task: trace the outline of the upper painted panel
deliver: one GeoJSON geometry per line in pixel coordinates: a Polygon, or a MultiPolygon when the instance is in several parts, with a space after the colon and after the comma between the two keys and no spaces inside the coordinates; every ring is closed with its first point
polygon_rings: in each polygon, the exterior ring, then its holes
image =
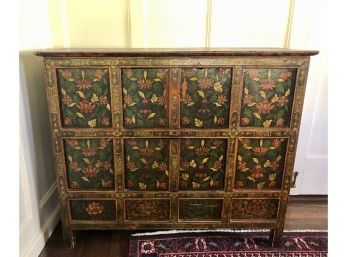
{"type": "Polygon", "coordinates": [[[182,69],[181,78],[182,78],[180,91],[181,97],[181,106],[180,110],[181,118],[181,128],[187,128],[201,129],[208,128],[228,128],[229,120],[230,97],[231,93],[231,68],[188,68],[186,69],[182,69]]]}
{"type": "Polygon", "coordinates": [[[296,80],[296,69],[244,69],[243,93],[243,97],[242,101],[240,126],[245,127],[288,127],[290,123],[290,117],[294,92],[296,80]]]}
{"type": "Polygon", "coordinates": [[[168,100],[169,69],[122,69],[122,76],[123,98],[124,106],[123,104],[124,128],[164,128],[168,127],[168,116],[167,112],[168,100]]]}
{"type": "Polygon", "coordinates": [[[59,68],[57,71],[57,81],[59,93],[59,99],[61,111],[62,126],[68,128],[107,128],[112,127],[112,119],[110,101],[110,95],[109,70],[101,68],[81,68],[63,69],[59,68]]]}

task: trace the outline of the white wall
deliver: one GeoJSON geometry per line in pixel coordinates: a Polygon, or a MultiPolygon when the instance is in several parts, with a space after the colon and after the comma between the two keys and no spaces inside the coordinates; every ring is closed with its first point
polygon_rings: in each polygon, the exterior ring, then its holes
{"type": "Polygon", "coordinates": [[[297,187],[292,190],[292,194],[327,194],[327,36],[326,0],[175,0],[21,0],[19,12],[20,22],[20,154],[19,220],[20,226],[20,256],[37,256],[44,245],[45,241],[59,220],[59,208],[51,153],[47,105],[45,96],[44,73],[42,60],[32,55],[33,49],[56,47],[280,47],[287,47],[301,49],[316,49],[322,51],[319,55],[312,58],[308,82],[295,168],[299,173],[297,187]]]}

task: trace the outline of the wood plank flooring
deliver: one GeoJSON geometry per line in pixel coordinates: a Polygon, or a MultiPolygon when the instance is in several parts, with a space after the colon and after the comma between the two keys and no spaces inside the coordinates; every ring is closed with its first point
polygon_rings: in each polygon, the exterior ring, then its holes
{"type": "MultiPolygon", "coordinates": [[[[128,257],[128,246],[130,235],[138,231],[78,231],[76,235],[77,241],[74,249],[65,249],[63,244],[62,237],[61,226],[58,225],[51,237],[47,242],[39,257],[128,257]]],[[[291,197],[288,207],[286,218],[285,230],[290,230],[299,229],[324,230],[328,230],[328,208],[327,197],[319,196],[302,196],[298,197],[291,197]]]]}

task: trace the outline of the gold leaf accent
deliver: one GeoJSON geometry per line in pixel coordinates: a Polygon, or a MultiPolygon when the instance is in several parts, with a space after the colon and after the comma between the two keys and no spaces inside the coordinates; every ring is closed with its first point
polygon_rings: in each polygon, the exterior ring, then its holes
{"type": "Polygon", "coordinates": [[[203,91],[197,91],[198,95],[203,98],[205,97],[205,95],[203,91]]]}
{"type": "Polygon", "coordinates": [[[72,160],[72,156],[68,155],[68,159],[71,163],[73,159],[72,160]]]}
{"type": "Polygon", "coordinates": [[[223,106],[217,102],[213,103],[218,107],[219,107],[223,106]]]}
{"type": "Polygon", "coordinates": [[[81,177],[81,179],[87,182],[91,182],[90,181],[87,177],[81,177]]]}
{"type": "Polygon", "coordinates": [[[134,77],[130,78],[131,81],[136,81],[138,80],[134,77]]]}
{"type": "Polygon", "coordinates": [[[210,170],[215,171],[215,172],[218,171],[218,170],[214,168],[210,168],[210,170]]]}
{"type": "Polygon", "coordinates": [[[78,112],[76,112],[76,114],[79,118],[83,118],[84,119],[85,118],[84,115],[78,112]]]}
{"type": "Polygon", "coordinates": [[[257,158],[252,158],[253,162],[257,164],[259,164],[259,162],[257,158]]]}
{"type": "Polygon", "coordinates": [[[72,103],[67,107],[72,107],[76,105],[76,103],[72,103]]]}
{"type": "Polygon", "coordinates": [[[136,150],[141,149],[137,146],[133,146],[132,149],[136,150]]]}
{"type": "Polygon", "coordinates": [[[65,88],[61,88],[62,95],[65,96],[66,96],[66,91],[63,89],[65,88]]]}
{"type": "Polygon", "coordinates": [[[221,161],[222,161],[224,157],[225,156],[221,155],[218,160],[221,161]]]}
{"type": "Polygon", "coordinates": [[[82,159],[86,164],[90,164],[90,160],[86,158],[82,158],[82,159]]]}
{"type": "Polygon", "coordinates": [[[204,182],[210,180],[212,178],[209,176],[207,177],[202,181],[204,182]]]}
{"type": "Polygon", "coordinates": [[[154,118],[156,114],[157,113],[151,113],[148,117],[148,119],[154,118]]]}
{"type": "Polygon", "coordinates": [[[127,161],[130,161],[131,160],[129,155],[127,155],[127,161]]]}
{"type": "Polygon", "coordinates": [[[274,181],[276,178],[276,174],[274,173],[272,174],[270,174],[268,179],[271,181],[274,181]]]}
{"type": "Polygon", "coordinates": [[[284,82],[284,80],[279,78],[277,81],[280,82],[284,82]]]}
{"type": "Polygon", "coordinates": [[[201,146],[203,147],[205,143],[204,139],[202,139],[201,142],[201,146]]]}
{"type": "Polygon", "coordinates": [[[145,99],[145,94],[143,92],[139,91],[138,93],[140,97],[143,97],[141,98],[145,99]]]}
{"type": "Polygon", "coordinates": [[[156,82],[160,82],[162,80],[159,78],[155,78],[154,81],[156,82]]]}
{"type": "Polygon", "coordinates": [[[109,111],[110,109],[110,104],[107,104],[106,107],[109,111]]]}
{"type": "Polygon", "coordinates": [[[155,150],[160,151],[163,149],[159,147],[155,147],[155,150]]]}
{"type": "Polygon", "coordinates": [[[83,92],[82,91],[78,91],[76,92],[81,98],[85,99],[85,96],[83,92]]]}
{"type": "Polygon", "coordinates": [[[257,184],[257,189],[261,189],[264,188],[265,182],[262,182],[257,184]]]}
{"type": "Polygon", "coordinates": [[[195,160],[192,160],[189,165],[194,168],[198,165],[197,164],[196,165],[195,160]]]}
{"type": "Polygon", "coordinates": [[[204,158],[202,162],[202,164],[206,163],[209,159],[210,158],[204,158]]]}
{"type": "Polygon", "coordinates": [[[285,93],[285,96],[289,96],[290,94],[290,89],[287,89],[285,93]]]}
{"type": "Polygon", "coordinates": [[[196,118],[194,120],[196,128],[197,127],[202,127],[203,125],[203,121],[200,120],[196,118]]]}
{"type": "Polygon", "coordinates": [[[204,72],[205,78],[209,77],[208,76],[208,69],[205,69],[204,72]]]}
{"type": "Polygon", "coordinates": [[[244,88],[244,93],[247,94],[249,93],[249,91],[247,87],[244,88]]]}
{"type": "Polygon", "coordinates": [[[141,161],[139,162],[141,162],[145,165],[147,165],[147,160],[143,158],[138,159],[141,161]]]}
{"type": "Polygon", "coordinates": [[[280,154],[276,159],[276,160],[278,163],[281,159],[282,158],[280,154]]]}
{"type": "Polygon", "coordinates": [[[261,117],[259,113],[253,113],[253,114],[256,118],[261,119],[261,117]]]}
{"type": "Polygon", "coordinates": [[[188,149],[192,150],[192,149],[196,148],[193,146],[189,146],[188,149]]]}
{"type": "Polygon", "coordinates": [[[216,82],[214,85],[214,91],[219,92],[223,92],[222,84],[220,82],[216,82]]]}
{"type": "Polygon", "coordinates": [[[263,145],[263,140],[261,138],[260,143],[260,147],[264,146],[263,145]]]}
{"type": "Polygon", "coordinates": [[[217,122],[217,116],[215,114],[214,119],[213,121],[215,125],[217,122]]]}
{"type": "Polygon", "coordinates": [[[259,93],[261,97],[266,98],[266,95],[264,91],[260,91],[259,93]]]}
{"type": "Polygon", "coordinates": [[[156,94],[153,94],[152,99],[151,97],[151,102],[154,103],[158,101],[158,96],[157,98],[156,94]]]}
{"type": "Polygon", "coordinates": [[[264,164],[263,166],[266,168],[271,166],[271,164],[269,160],[267,160],[264,164]]]}
{"type": "Polygon", "coordinates": [[[96,119],[95,119],[88,121],[88,124],[91,128],[96,127],[96,119]]]}
{"type": "Polygon", "coordinates": [[[136,120],[135,121],[135,116],[133,114],[132,119],[132,123],[135,124],[136,120]]]}
{"type": "Polygon", "coordinates": [[[154,161],[152,165],[152,168],[155,169],[159,167],[159,165],[157,161],[154,161]]]}
{"type": "Polygon", "coordinates": [[[98,101],[99,100],[96,94],[94,92],[91,99],[91,103],[92,101],[93,103],[98,101]]]}
{"type": "Polygon", "coordinates": [[[144,79],[147,79],[147,72],[148,71],[144,70],[144,79]]]}
{"type": "Polygon", "coordinates": [[[197,78],[195,77],[193,77],[189,79],[192,81],[197,81],[197,78]]]}
{"type": "Polygon", "coordinates": [[[123,92],[126,96],[128,93],[128,92],[126,88],[123,88],[123,92]]]}
{"type": "Polygon", "coordinates": [[[145,142],[145,147],[148,148],[149,144],[147,139],[145,142]]]}
{"type": "Polygon", "coordinates": [[[267,121],[263,122],[263,126],[266,127],[270,127],[272,123],[273,120],[265,120],[267,121]]]}
{"type": "Polygon", "coordinates": [[[242,161],[242,156],[240,155],[238,155],[238,161],[242,161]]]}
{"type": "Polygon", "coordinates": [[[87,146],[90,147],[90,140],[88,138],[87,142],[87,146]]]}

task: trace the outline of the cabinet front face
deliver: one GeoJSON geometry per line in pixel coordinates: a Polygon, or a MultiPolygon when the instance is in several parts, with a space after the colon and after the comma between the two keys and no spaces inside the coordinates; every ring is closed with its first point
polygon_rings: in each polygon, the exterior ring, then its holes
{"type": "Polygon", "coordinates": [[[110,100],[111,99],[110,86],[110,77],[108,68],[98,67],[100,68],[58,68],[56,71],[57,80],[59,95],[59,103],[61,111],[61,122],[63,127],[70,128],[92,128],[96,127],[101,128],[108,128],[112,127],[112,120],[110,100]]]}
{"type": "Polygon", "coordinates": [[[169,73],[169,69],[165,68],[161,69],[150,68],[146,69],[130,68],[128,69],[121,69],[122,77],[123,103],[124,102],[123,108],[124,126],[126,128],[168,128],[168,91],[170,75],[169,73]]]}

